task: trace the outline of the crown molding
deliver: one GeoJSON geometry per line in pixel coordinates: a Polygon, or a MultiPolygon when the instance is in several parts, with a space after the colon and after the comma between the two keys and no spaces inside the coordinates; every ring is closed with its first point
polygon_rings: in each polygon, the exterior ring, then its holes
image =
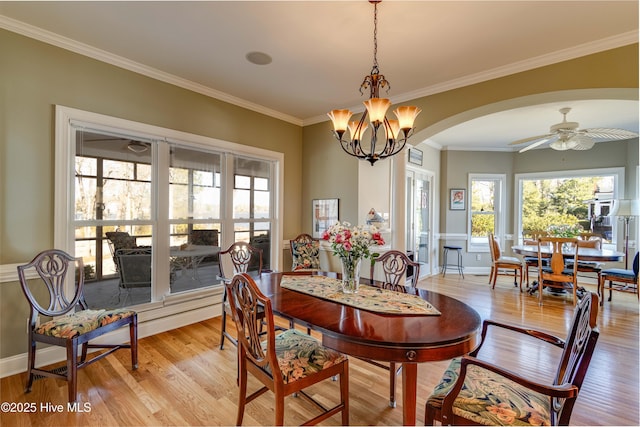
{"type": "Polygon", "coordinates": [[[177,76],[156,69],[83,43],[2,15],[0,15],[0,27],[36,40],[76,53],[167,83],[222,101],[281,120],[297,125],[302,126],[303,122],[300,118],[294,117],[231,95],[177,76]]]}
{"type": "MultiPolygon", "coordinates": [[[[268,108],[171,74],[156,69],[77,41],[5,16],[0,15],[0,27],[5,29],[67,50],[161,81],[189,90],[256,112],[300,126],[305,126],[327,121],[327,116],[323,115],[302,119],[268,108]]],[[[548,54],[528,59],[504,66],[452,80],[389,98],[395,104],[435,94],[529,70],[620,47],[638,42],[639,31],[635,30],[548,54]]],[[[353,112],[363,111],[362,105],[350,107],[353,112]]]]}
{"type": "MultiPolygon", "coordinates": [[[[390,97],[392,104],[396,104],[472,85],[518,73],[558,63],[636,43],[638,42],[640,32],[636,30],[603,39],[590,43],[580,45],[539,56],[463,77],[402,94],[394,97],[390,97]]],[[[303,120],[303,126],[319,123],[327,120],[327,115],[322,115],[303,120]]],[[[348,108],[356,113],[364,110],[361,105],[348,108]]]]}

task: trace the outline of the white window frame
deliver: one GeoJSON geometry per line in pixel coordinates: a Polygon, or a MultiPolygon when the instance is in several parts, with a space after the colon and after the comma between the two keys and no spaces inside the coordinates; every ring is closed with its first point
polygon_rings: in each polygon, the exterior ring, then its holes
{"type": "MultiPolygon", "coordinates": [[[[176,143],[183,146],[217,151],[232,154],[225,157],[230,158],[235,154],[274,162],[273,177],[272,235],[271,244],[272,264],[274,269],[281,269],[282,261],[281,250],[283,219],[284,154],[268,150],[127,120],[57,105],[55,112],[54,234],[54,246],[74,255],[75,251],[74,221],[69,221],[74,210],[74,174],[69,172],[74,170],[75,152],[75,131],[79,128],[136,138],[143,141],[162,141],[176,143]]],[[[160,266],[169,264],[155,261],[169,259],[169,246],[156,243],[169,241],[169,217],[157,215],[158,211],[168,212],[168,192],[160,192],[158,188],[168,188],[168,180],[154,176],[152,187],[152,220],[154,225],[153,248],[154,265],[160,266]]],[[[171,295],[167,272],[167,282],[158,282],[156,268],[152,273],[152,302],[138,307],[142,309],[151,309],[187,301],[199,300],[199,305],[212,304],[211,300],[203,297],[220,294],[220,286],[191,291],[186,295],[171,295]]],[[[162,148],[153,150],[153,155],[160,168],[169,168],[169,149],[167,144],[153,144],[162,148]]],[[[222,200],[222,206],[230,206],[230,202],[222,200]]],[[[194,309],[194,304],[190,304],[188,309],[194,309]]]]}
{"type": "MultiPolygon", "coordinates": [[[[523,191],[523,180],[568,178],[613,175],[614,179],[614,190],[613,199],[617,199],[624,195],[625,183],[625,167],[615,167],[613,168],[587,169],[581,170],[555,171],[514,174],[515,202],[513,211],[515,218],[514,224],[515,230],[514,232],[517,237],[516,241],[520,242],[522,234],[522,205],[523,199],[522,195],[523,191]]],[[[612,240],[611,247],[604,246],[608,249],[616,249],[617,243],[617,239],[618,221],[612,221],[612,240]]]]}
{"type": "Polygon", "coordinates": [[[505,174],[470,173],[468,176],[467,207],[467,252],[484,252],[488,253],[490,250],[487,238],[482,243],[473,241],[472,236],[472,211],[471,207],[472,193],[472,182],[478,180],[496,180],[499,187],[494,195],[496,199],[494,203],[495,208],[494,213],[495,217],[494,220],[495,234],[500,240],[502,245],[504,245],[506,196],[506,182],[507,178],[505,174]]]}

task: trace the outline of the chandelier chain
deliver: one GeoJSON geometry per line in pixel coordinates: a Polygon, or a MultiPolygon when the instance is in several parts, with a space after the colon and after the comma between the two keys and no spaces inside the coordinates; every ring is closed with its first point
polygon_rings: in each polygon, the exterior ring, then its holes
{"type": "Polygon", "coordinates": [[[374,31],[373,35],[374,45],[374,68],[376,69],[378,68],[377,53],[377,3],[375,3],[374,6],[374,31]]]}

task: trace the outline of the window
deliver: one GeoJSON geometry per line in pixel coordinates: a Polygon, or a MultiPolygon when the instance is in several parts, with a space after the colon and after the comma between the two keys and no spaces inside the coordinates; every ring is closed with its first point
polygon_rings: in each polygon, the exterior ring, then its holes
{"type": "Polygon", "coordinates": [[[602,169],[522,174],[516,175],[517,203],[514,209],[517,219],[515,225],[519,240],[524,231],[546,231],[550,225],[579,225],[585,232],[593,232],[602,236],[607,247],[615,250],[617,222],[608,216],[614,199],[618,198],[618,194],[624,194],[624,168],[607,168],[602,169]]]}
{"type": "Polygon", "coordinates": [[[468,229],[468,252],[489,252],[487,235],[491,232],[500,237],[504,234],[505,222],[504,215],[505,185],[506,175],[482,174],[469,174],[469,186],[470,190],[469,199],[469,210],[468,219],[470,225],[468,229]]]}
{"type": "Polygon", "coordinates": [[[276,194],[282,194],[282,154],[58,106],[56,112],[56,169],[55,246],[83,258],[88,285],[85,289],[88,304],[93,308],[147,304],[151,308],[170,302],[173,311],[184,301],[194,301],[203,306],[213,302],[203,297],[220,288],[218,277],[219,250],[238,240],[245,240],[262,249],[265,266],[280,264],[279,252],[270,246],[282,240],[271,237],[281,235],[282,225],[277,210],[276,194]]]}

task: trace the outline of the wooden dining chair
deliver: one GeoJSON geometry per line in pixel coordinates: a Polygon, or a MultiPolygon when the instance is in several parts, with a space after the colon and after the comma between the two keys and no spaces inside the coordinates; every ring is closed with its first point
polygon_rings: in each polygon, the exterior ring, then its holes
{"type": "MultiPolygon", "coordinates": [[[[525,256],[523,258],[525,271],[524,272],[524,276],[526,281],[525,285],[528,290],[530,286],[529,273],[530,275],[530,269],[536,269],[536,278],[537,276],[538,259],[537,256],[525,256]]],[[[523,244],[530,246],[537,246],[539,237],[548,236],[548,232],[544,231],[532,231],[524,230],[523,233],[523,244]]]]}
{"type": "MultiPolygon", "coordinates": [[[[220,276],[224,282],[228,282],[236,274],[248,272],[250,264],[257,265],[257,276],[262,273],[262,250],[244,242],[239,241],[234,243],[227,249],[219,253],[219,264],[220,276]],[[224,269],[225,257],[229,257],[233,272],[229,276],[225,275],[224,269]]],[[[231,312],[226,291],[223,293],[222,308],[222,315],[220,345],[218,348],[223,349],[225,338],[237,346],[237,340],[227,330],[227,315],[231,316],[231,312]]]]}
{"type": "MultiPolygon", "coordinates": [[[[581,233],[578,237],[578,247],[587,248],[600,249],[602,248],[603,240],[600,235],[592,233],[581,233]]],[[[599,285],[600,282],[603,263],[595,261],[588,261],[578,260],[578,266],[577,268],[578,274],[583,273],[588,273],[595,274],[599,285]]],[[[566,263],[568,268],[572,267],[570,259],[566,263]]]]}
{"type": "Polygon", "coordinates": [[[35,376],[51,377],[68,381],[68,402],[75,402],[77,398],[77,371],[82,368],[107,356],[118,349],[130,348],[132,367],[135,371],[138,367],[137,344],[137,312],[127,309],[105,310],[89,310],[84,298],[84,266],[81,258],[75,258],[61,250],[51,249],[40,253],[29,263],[17,266],[18,276],[22,290],[30,306],[30,314],[28,328],[28,368],[25,392],[30,392],[35,376]],[[50,369],[35,368],[36,346],[38,342],[65,348],[67,357],[65,368],[50,369]],[[90,341],[125,326],[129,327],[130,344],[89,344],[90,341]],[[88,349],[109,349],[87,360],[88,349]],[[67,281],[73,281],[73,293],[66,293],[67,281]],[[39,316],[54,318],[39,325],[39,316]],[[78,359],[78,346],[82,346],[80,357],[78,359]]]}
{"type": "Polygon", "coordinates": [[[510,275],[509,270],[513,271],[514,279],[514,286],[518,286],[517,278],[519,273],[520,281],[520,290],[522,293],[523,270],[522,261],[515,257],[503,256],[498,240],[493,233],[489,233],[488,239],[492,261],[489,282],[492,283],[492,289],[494,289],[498,275],[510,275]]]}
{"type": "Polygon", "coordinates": [[[574,306],[577,300],[577,293],[578,239],[574,238],[550,237],[542,237],[538,239],[538,280],[539,306],[543,303],[543,293],[544,288],[568,290],[572,293],[574,306]],[[543,252],[543,247],[550,248],[551,255],[548,261],[549,265],[544,265],[544,259],[548,257],[548,253],[543,252]],[[566,261],[572,266],[567,268],[566,261]]]}
{"type": "MultiPolygon", "coordinates": [[[[383,276],[381,287],[385,289],[400,292],[407,292],[408,289],[416,289],[420,274],[420,264],[411,260],[404,252],[396,250],[391,250],[384,253],[372,261],[370,268],[370,279],[373,284],[376,267],[380,266],[383,276]],[[413,270],[412,275],[407,279],[409,268],[413,270]]],[[[396,400],[395,396],[396,386],[396,378],[401,372],[402,365],[391,362],[387,364],[377,361],[363,358],[362,360],[386,370],[389,371],[389,407],[396,407],[396,400]]]]}
{"type": "Polygon", "coordinates": [[[315,238],[308,234],[304,233],[289,241],[292,260],[292,270],[320,270],[320,244],[319,239],[315,238]]]}
{"type": "Polygon", "coordinates": [[[308,421],[304,425],[315,424],[341,412],[341,425],[349,425],[348,370],[348,358],[341,353],[323,346],[317,339],[295,329],[290,329],[276,335],[273,311],[270,299],[263,295],[254,281],[247,273],[234,275],[231,281],[225,283],[226,292],[228,296],[232,314],[238,332],[239,384],[238,410],[236,424],[241,426],[246,404],[269,390],[275,394],[275,425],[284,425],[284,398],[294,393],[309,399],[322,410],[322,413],[308,421]],[[305,388],[335,376],[339,376],[340,400],[337,405],[327,408],[304,392],[305,388]],[[262,383],[263,387],[247,396],[248,372],[262,383]],[[263,341],[260,332],[263,324],[262,319],[266,322],[266,335],[263,341]]]}
{"type": "Polygon", "coordinates": [[[605,288],[609,290],[609,296],[608,301],[612,301],[612,291],[614,290],[624,292],[634,292],[640,301],[640,293],[638,289],[639,279],[639,253],[636,253],[633,261],[631,270],[616,268],[602,270],[599,282],[599,293],[601,297],[600,304],[603,305],[605,285],[608,280],[609,286],[605,288]],[[618,285],[615,283],[622,283],[625,285],[618,285]]]}
{"type": "MultiPolygon", "coordinates": [[[[500,323],[484,319],[479,346],[467,356],[454,359],[446,370],[441,381],[426,402],[425,425],[434,425],[434,421],[439,421],[443,425],[568,425],[576,401],[591,360],[599,335],[597,326],[598,298],[595,293],[587,292],[575,308],[573,320],[565,340],[534,329],[500,323]],[[509,370],[481,359],[479,353],[485,342],[490,328],[502,328],[510,335],[536,339],[562,350],[555,376],[550,384],[541,377],[532,379],[531,368],[523,366],[530,360],[522,360],[523,372],[527,372],[526,377],[518,372],[509,370]]],[[[521,346],[525,353],[529,345],[524,339],[521,346]]]]}

